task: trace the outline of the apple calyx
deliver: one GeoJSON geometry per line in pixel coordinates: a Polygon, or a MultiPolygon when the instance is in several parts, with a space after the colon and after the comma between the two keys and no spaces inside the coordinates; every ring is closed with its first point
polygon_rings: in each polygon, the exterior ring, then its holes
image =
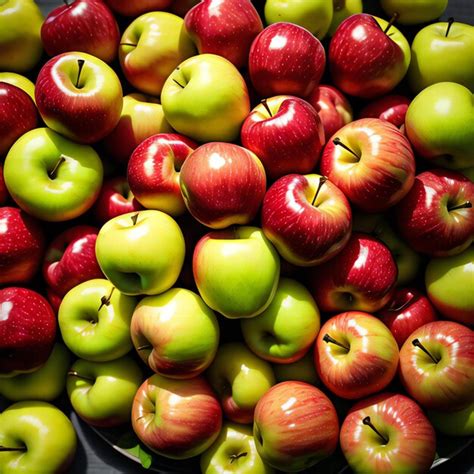
{"type": "Polygon", "coordinates": [[[398,19],[399,17],[399,13],[395,11],[388,23],[384,31],[384,33],[388,35],[388,32],[393,25],[398,19]]]}
{"type": "Polygon", "coordinates": [[[355,157],[357,158],[357,161],[360,161],[360,156],[359,156],[350,148],[341,141],[339,137],[337,137],[333,139],[333,143],[335,146],[339,146],[349,152],[355,157]]]}
{"type": "Polygon", "coordinates": [[[110,292],[107,296],[102,296],[101,299],[101,303],[98,309],[99,312],[103,306],[109,306],[112,295],[115,289],[113,286],[110,292]]]}
{"type": "Polygon", "coordinates": [[[414,339],[412,342],[413,346],[414,346],[419,348],[430,357],[435,364],[439,363],[440,359],[434,357],[422,344],[419,340],[420,339],[414,339]]]}
{"type": "Polygon", "coordinates": [[[371,421],[370,416],[366,416],[362,421],[363,424],[370,427],[383,441],[383,444],[388,444],[389,440],[389,439],[382,435],[373,424],[371,421]]]}
{"type": "Polygon", "coordinates": [[[93,379],[93,378],[81,375],[76,371],[72,370],[70,370],[67,372],[67,376],[71,376],[76,377],[82,379],[91,383],[95,383],[95,379],[93,379]]]}
{"type": "Polygon", "coordinates": [[[448,24],[447,29],[445,34],[445,38],[446,36],[447,38],[450,31],[452,24],[455,22],[454,17],[450,17],[448,20],[448,24]]]}
{"type": "Polygon", "coordinates": [[[137,211],[137,213],[131,216],[132,224],[134,227],[137,223],[137,219],[138,220],[139,213],[137,211]]]}
{"type": "Polygon", "coordinates": [[[472,203],[469,201],[465,201],[464,203],[456,205],[452,207],[448,206],[448,211],[450,212],[454,210],[462,209],[467,208],[472,208],[472,203]]]}
{"type": "Polygon", "coordinates": [[[268,113],[270,117],[273,117],[273,115],[269,106],[268,107],[267,99],[263,99],[262,98],[261,103],[268,113]]]}
{"type": "Polygon", "coordinates": [[[341,343],[333,338],[328,334],[326,333],[323,338],[323,341],[327,343],[331,343],[336,345],[344,349],[348,352],[350,351],[350,347],[347,346],[341,343]]]}
{"type": "Polygon", "coordinates": [[[75,85],[76,88],[80,89],[79,85],[80,81],[80,78],[83,67],[85,63],[85,60],[81,59],[79,59],[77,60],[78,66],[78,72],[75,85]]]}
{"type": "Polygon", "coordinates": [[[315,206],[315,202],[322,186],[326,182],[328,178],[324,176],[319,177],[319,181],[318,186],[312,201],[311,203],[314,207],[315,206]]]}
{"type": "Polygon", "coordinates": [[[245,452],[242,452],[244,453],[234,454],[230,455],[230,464],[231,464],[235,461],[242,457],[248,456],[246,455],[249,453],[245,452]]]}
{"type": "Polygon", "coordinates": [[[27,451],[26,446],[20,447],[12,447],[0,446],[0,452],[23,452],[27,451]]]}
{"type": "Polygon", "coordinates": [[[66,161],[66,160],[65,156],[61,154],[60,157],[53,168],[48,174],[49,178],[51,179],[55,179],[57,174],[57,172],[61,164],[66,161]]]}

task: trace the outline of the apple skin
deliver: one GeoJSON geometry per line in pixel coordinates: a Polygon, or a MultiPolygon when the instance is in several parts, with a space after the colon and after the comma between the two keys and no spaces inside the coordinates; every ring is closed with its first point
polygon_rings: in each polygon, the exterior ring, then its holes
{"type": "Polygon", "coordinates": [[[266,27],[255,39],[251,47],[249,55],[249,73],[252,84],[259,95],[263,97],[271,97],[277,95],[291,95],[299,97],[307,97],[318,84],[324,72],[326,58],[324,48],[318,39],[313,36],[308,30],[292,23],[279,22],[266,27]]]}
{"type": "Polygon", "coordinates": [[[333,5],[334,9],[333,16],[329,29],[328,34],[331,38],[339,26],[345,19],[355,14],[359,14],[363,12],[363,4],[362,0],[333,0],[333,5]]]}
{"type": "Polygon", "coordinates": [[[145,13],[163,10],[171,6],[174,0],[134,0],[132,3],[128,0],[104,0],[105,2],[112,10],[120,15],[128,17],[136,17],[145,13]]]}
{"type": "Polygon", "coordinates": [[[467,327],[457,323],[448,321],[436,321],[427,324],[413,332],[403,345],[400,351],[400,365],[399,372],[400,378],[409,395],[423,407],[428,409],[456,411],[465,407],[471,403],[474,390],[474,366],[473,362],[474,346],[474,332],[467,327]],[[438,362],[436,363],[421,348],[412,344],[417,339],[423,346],[438,362]]]}
{"type": "Polygon", "coordinates": [[[380,4],[387,15],[392,16],[396,11],[399,15],[397,22],[403,25],[410,25],[430,22],[441,16],[445,10],[448,4],[448,0],[419,0],[415,3],[410,0],[381,0],[380,4]]]}
{"type": "Polygon", "coordinates": [[[156,374],[144,381],[138,390],[133,403],[131,420],[134,431],[144,444],[158,454],[168,458],[177,459],[185,459],[200,454],[210,447],[219,434],[222,424],[222,411],[218,401],[208,382],[201,376],[186,380],[172,380],[156,374]]]}
{"type": "Polygon", "coordinates": [[[433,425],[440,433],[450,436],[474,436],[474,402],[473,402],[465,408],[454,412],[446,412],[429,410],[427,413],[428,418],[433,425]]]}
{"type": "Polygon", "coordinates": [[[269,178],[273,180],[291,173],[309,173],[314,169],[318,161],[325,142],[323,126],[316,110],[308,103],[302,99],[290,96],[277,96],[265,100],[266,107],[263,103],[256,106],[244,122],[241,129],[241,140],[244,147],[256,154],[261,161],[269,178]],[[270,109],[270,114],[266,108],[270,109]]]}
{"type": "Polygon", "coordinates": [[[33,82],[26,77],[22,75],[12,72],[0,72],[0,82],[4,82],[15,86],[21,89],[29,95],[31,99],[35,102],[35,86],[33,82]]]}
{"type": "Polygon", "coordinates": [[[331,455],[337,447],[339,431],[339,421],[334,406],[327,396],[317,388],[303,382],[290,381],[280,383],[271,388],[259,401],[255,410],[255,418],[253,430],[256,447],[263,461],[276,468],[289,472],[296,472],[305,468],[309,468],[321,460],[331,455]]]}
{"type": "Polygon", "coordinates": [[[364,107],[360,112],[359,117],[362,118],[378,118],[390,122],[398,128],[404,127],[406,112],[407,114],[408,107],[411,101],[408,97],[399,95],[387,95],[373,101],[364,107]]]}
{"type": "Polygon", "coordinates": [[[342,451],[352,471],[357,474],[373,472],[428,472],[435,458],[436,452],[436,433],[420,407],[412,400],[404,395],[391,393],[381,393],[360,401],[353,406],[341,426],[340,441],[342,451]],[[368,426],[364,425],[363,420],[367,418],[381,434],[388,440],[388,444],[368,426]]]}
{"type": "Polygon", "coordinates": [[[311,350],[300,359],[295,362],[287,364],[283,364],[277,363],[272,365],[275,376],[277,382],[290,381],[301,381],[316,386],[320,386],[321,384],[314,365],[314,358],[313,351],[311,350]]]}
{"type": "Polygon", "coordinates": [[[8,199],[9,195],[8,196],[8,191],[5,184],[3,173],[3,167],[0,163],[0,206],[3,206],[8,199]]]}

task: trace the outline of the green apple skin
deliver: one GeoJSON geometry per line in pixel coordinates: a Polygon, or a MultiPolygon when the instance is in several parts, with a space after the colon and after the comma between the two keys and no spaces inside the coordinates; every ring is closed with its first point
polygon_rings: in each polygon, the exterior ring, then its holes
{"type": "Polygon", "coordinates": [[[172,287],[178,278],[184,261],[185,251],[185,243],[183,235],[179,226],[174,219],[161,211],[153,210],[147,210],[134,213],[123,214],[106,222],[99,232],[96,243],[96,254],[98,262],[104,274],[120,292],[130,295],[136,295],[140,294],[151,295],[162,293],[172,287]]]}
{"type": "Polygon", "coordinates": [[[4,177],[6,186],[10,194],[17,204],[27,213],[42,220],[54,222],[69,220],[78,217],[87,211],[94,203],[100,191],[103,178],[103,168],[101,160],[92,147],[73,142],[53,131],[46,128],[39,128],[30,131],[18,139],[10,149],[4,162],[4,177]],[[62,156],[65,160],[59,165],[53,180],[49,175],[61,159],[62,156]]]}
{"type": "Polygon", "coordinates": [[[161,98],[164,114],[169,124],[177,131],[199,142],[207,142],[218,141],[229,142],[233,141],[239,136],[241,126],[250,111],[250,105],[248,92],[246,84],[240,73],[231,62],[224,58],[213,54],[202,54],[190,58],[183,62],[170,74],[163,87],[161,98]]]}
{"type": "Polygon", "coordinates": [[[256,449],[252,429],[250,426],[227,422],[223,426],[219,435],[213,444],[201,455],[200,464],[202,474],[274,474],[275,472],[273,468],[264,463],[256,449]]]}
{"type": "Polygon", "coordinates": [[[189,290],[178,288],[173,288],[162,294],[143,298],[134,311],[130,330],[133,343],[143,361],[155,372],[171,378],[189,378],[197,376],[209,366],[215,357],[219,342],[219,327],[216,316],[210,308],[206,306],[200,296],[189,290]]]}
{"type": "Polygon", "coordinates": [[[116,426],[129,422],[134,397],[143,380],[143,375],[141,370],[134,360],[126,356],[109,362],[93,362],[80,359],[75,362],[68,373],[67,380],[67,392],[72,405],[77,414],[89,424],[100,427],[109,427],[116,426]]]}
{"type": "Polygon", "coordinates": [[[445,412],[432,410],[428,410],[427,414],[428,418],[437,431],[448,436],[474,436],[474,402],[473,402],[465,408],[461,410],[453,412],[445,412]]]}
{"type": "Polygon", "coordinates": [[[305,382],[315,386],[319,387],[321,384],[314,365],[314,356],[312,351],[310,351],[300,359],[295,362],[287,364],[273,364],[272,366],[275,376],[277,382],[292,381],[296,381],[305,382]]]}
{"type": "Polygon", "coordinates": [[[62,343],[56,343],[46,363],[36,371],[3,379],[0,384],[0,395],[12,401],[38,400],[43,401],[53,401],[62,393],[65,387],[66,379],[66,375],[70,365],[70,353],[62,343]]]}
{"type": "Polygon", "coordinates": [[[43,22],[43,17],[39,8],[34,0],[0,0],[0,71],[12,71],[22,73],[29,71],[37,64],[41,57],[43,49],[40,34],[41,27],[43,22]]]}
{"type": "Polygon", "coordinates": [[[212,232],[202,237],[195,248],[193,258],[193,272],[195,281],[200,294],[206,304],[214,310],[229,318],[248,318],[253,317],[265,310],[270,304],[275,294],[279,280],[280,262],[278,254],[270,242],[264,235],[262,230],[255,227],[243,226],[237,227],[232,231],[226,230],[212,232]]]}
{"type": "Polygon", "coordinates": [[[474,294],[473,290],[474,274],[474,246],[470,246],[460,254],[448,257],[440,258],[434,258],[427,264],[425,275],[425,282],[427,294],[430,300],[437,309],[444,317],[466,325],[474,326],[474,294]]]}
{"type": "Polygon", "coordinates": [[[26,447],[26,451],[20,451],[0,452],[0,473],[5,474],[53,474],[67,472],[74,458],[77,442],[75,430],[69,418],[60,410],[49,403],[38,401],[22,401],[9,406],[0,416],[0,446],[12,448],[22,448],[26,447]]]}
{"type": "Polygon", "coordinates": [[[314,342],[320,327],[320,316],[318,308],[310,292],[300,283],[294,280],[282,278],[279,282],[274,298],[266,310],[253,318],[241,320],[241,329],[246,343],[253,352],[261,358],[274,363],[289,363],[294,362],[304,356],[314,342]]]}
{"type": "Polygon", "coordinates": [[[0,72],[0,82],[5,82],[14,85],[18,87],[27,93],[35,103],[35,87],[34,83],[24,76],[13,72],[0,72]]]}
{"type": "Polygon", "coordinates": [[[460,169],[474,166],[474,128],[465,125],[474,123],[474,105],[472,92],[462,85],[450,82],[441,82],[430,86],[421,91],[409,105],[405,120],[405,131],[416,153],[434,165],[454,169],[460,169]]]}
{"type": "Polygon", "coordinates": [[[266,0],[264,11],[265,20],[267,25],[279,22],[287,22],[296,24],[307,29],[319,39],[323,39],[326,35],[333,19],[333,8],[332,1],[324,0],[266,0]]]}
{"type": "Polygon", "coordinates": [[[362,0],[333,0],[333,4],[334,8],[333,16],[331,24],[329,28],[328,35],[332,37],[338,27],[345,19],[354,14],[358,14],[363,12],[363,7],[362,0]]]}
{"type": "Polygon", "coordinates": [[[432,21],[441,16],[447,7],[448,0],[381,0],[380,3],[387,15],[391,17],[394,13],[398,13],[399,15],[397,22],[403,25],[413,25],[432,21]]]}
{"type": "Polygon", "coordinates": [[[454,82],[465,86],[474,93],[474,26],[455,22],[451,26],[446,22],[429,25],[419,31],[415,37],[411,46],[412,58],[408,73],[409,84],[414,93],[418,93],[425,88],[435,83],[444,82],[454,82]],[[448,37],[445,35],[449,27],[448,37]]]}
{"type": "Polygon", "coordinates": [[[102,362],[114,360],[128,353],[132,347],[132,343],[130,335],[130,322],[138,300],[134,297],[125,295],[116,289],[107,279],[94,279],[82,283],[70,290],[64,297],[59,308],[58,319],[62,337],[68,348],[78,357],[92,361],[102,362]]]}
{"type": "Polygon", "coordinates": [[[458,170],[472,181],[474,181],[474,166],[471,166],[471,167],[460,170],[458,170]]]}

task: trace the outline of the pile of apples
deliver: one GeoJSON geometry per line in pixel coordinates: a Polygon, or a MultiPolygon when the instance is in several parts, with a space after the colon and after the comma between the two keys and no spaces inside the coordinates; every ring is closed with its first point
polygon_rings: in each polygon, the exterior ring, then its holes
{"type": "Polygon", "coordinates": [[[474,182],[474,27],[454,21],[432,23],[444,12],[448,0],[380,0],[387,20],[364,13],[361,0],[268,0],[257,8],[248,0],[72,0],[43,17],[33,0],[4,0],[0,2],[0,292],[0,395],[12,403],[0,415],[0,472],[64,472],[72,464],[77,441],[71,421],[53,404],[65,390],[76,414],[95,427],[131,426],[142,443],[153,452],[176,461],[198,456],[202,473],[235,472],[253,474],[307,470],[340,449],[353,472],[428,472],[436,454],[436,434],[474,436],[474,182]],[[420,25],[411,46],[396,25],[420,25]]]}

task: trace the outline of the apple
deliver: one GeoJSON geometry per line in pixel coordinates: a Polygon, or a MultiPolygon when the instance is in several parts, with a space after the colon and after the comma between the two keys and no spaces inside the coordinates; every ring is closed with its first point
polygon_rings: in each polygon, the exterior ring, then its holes
{"type": "Polygon", "coordinates": [[[360,110],[359,118],[378,118],[389,122],[401,129],[405,122],[405,118],[409,105],[411,101],[408,97],[399,95],[388,95],[372,101],[360,110]]]}
{"type": "Polygon", "coordinates": [[[43,220],[53,222],[69,220],[78,217],[87,211],[93,204],[99,193],[103,176],[103,166],[98,154],[89,146],[76,143],[47,128],[40,128],[31,131],[22,136],[11,148],[4,163],[4,177],[7,188],[11,196],[20,207],[29,214],[43,220]]]}
{"type": "Polygon", "coordinates": [[[435,428],[441,433],[450,436],[474,436],[474,401],[465,408],[454,412],[450,411],[446,412],[430,410],[427,413],[428,418],[435,428]]]}
{"type": "Polygon", "coordinates": [[[35,86],[33,82],[26,77],[22,75],[12,72],[0,72],[0,82],[8,83],[17,87],[21,89],[28,94],[33,101],[35,101],[35,86]]]}
{"type": "Polygon", "coordinates": [[[300,97],[307,97],[318,84],[324,72],[325,66],[325,51],[320,41],[304,28],[292,23],[280,22],[271,25],[266,28],[257,36],[252,44],[249,54],[249,73],[251,81],[257,93],[263,97],[269,97],[277,95],[292,95],[300,97]]]}
{"type": "Polygon", "coordinates": [[[410,25],[424,23],[432,21],[441,16],[445,10],[448,4],[448,0],[418,0],[416,3],[411,0],[381,0],[381,5],[387,15],[393,15],[396,11],[399,15],[397,21],[403,25],[410,25]]]}
{"type": "Polygon", "coordinates": [[[319,387],[321,384],[314,365],[314,360],[313,351],[311,350],[301,358],[294,362],[287,364],[276,363],[272,365],[275,376],[277,382],[290,381],[299,381],[308,383],[319,387]]]}
{"type": "Polygon", "coordinates": [[[270,304],[275,294],[279,279],[280,262],[278,254],[264,234],[258,227],[244,226],[226,230],[210,232],[200,239],[194,250],[193,259],[193,272],[196,285],[201,296],[208,306],[228,318],[249,318],[255,316],[265,310],[270,304]]]}
{"type": "Polygon", "coordinates": [[[328,31],[328,35],[332,37],[339,26],[345,19],[355,14],[359,14],[363,12],[363,4],[362,0],[333,0],[333,6],[334,8],[332,21],[328,31]]]}
{"type": "Polygon", "coordinates": [[[0,163],[0,206],[3,206],[7,200],[9,196],[8,193],[5,183],[3,173],[3,167],[0,163]]]}
{"type": "Polygon", "coordinates": [[[163,10],[169,7],[174,0],[135,0],[131,3],[130,0],[104,0],[107,5],[115,12],[122,16],[135,17],[148,12],[163,10]]]}

